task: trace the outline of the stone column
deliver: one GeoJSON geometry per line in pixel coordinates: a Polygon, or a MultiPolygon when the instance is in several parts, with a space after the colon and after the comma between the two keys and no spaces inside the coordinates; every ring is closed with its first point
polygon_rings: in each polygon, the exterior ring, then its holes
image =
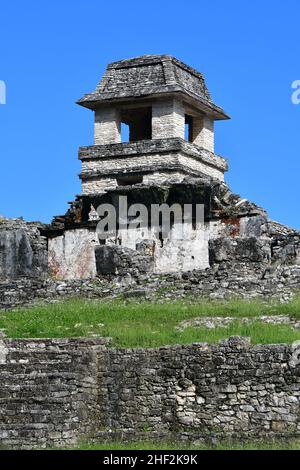
{"type": "Polygon", "coordinates": [[[193,143],[214,153],[214,122],[212,118],[206,115],[202,117],[193,117],[193,125],[192,129],[193,137],[193,143]]]}
{"type": "Polygon", "coordinates": [[[175,137],[179,137],[184,139],[185,129],[185,113],[183,105],[180,101],[173,99],[168,100],[153,102],[152,111],[152,139],[159,139],[175,137]]]}
{"type": "Polygon", "coordinates": [[[121,143],[121,120],[119,110],[113,107],[102,107],[95,110],[94,140],[95,145],[102,145],[116,143],[121,143]]]}

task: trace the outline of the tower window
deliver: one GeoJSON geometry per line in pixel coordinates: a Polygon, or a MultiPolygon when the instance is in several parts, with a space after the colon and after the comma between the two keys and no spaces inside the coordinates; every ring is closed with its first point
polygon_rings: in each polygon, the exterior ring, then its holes
{"type": "MultiPolygon", "coordinates": [[[[123,131],[122,134],[122,142],[131,142],[143,140],[147,140],[152,138],[152,107],[140,107],[142,108],[129,109],[125,109],[122,111],[121,122],[121,130],[125,124],[128,128],[128,139],[123,141],[123,131]]],[[[124,139],[126,136],[126,132],[124,127],[124,139]]]]}
{"type": "Polygon", "coordinates": [[[189,142],[193,142],[193,117],[189,115],[186,114],[185,117],[185,140],[189,142]]]}
{"type": "Polygon", "coordinates": [[[136,184],[142,183],[143,181],[143,176],[133,175],[129,175],[131,176],[126,176],[118,178],[117,181],[118,186],[130,186],[136,184]]]}
{"type": "Polygon", "coordinates": [[[121,125],[121,142],[124,143],[129,142],[129,128],[128,124],[126,124],[122,122],[121,125]]]}

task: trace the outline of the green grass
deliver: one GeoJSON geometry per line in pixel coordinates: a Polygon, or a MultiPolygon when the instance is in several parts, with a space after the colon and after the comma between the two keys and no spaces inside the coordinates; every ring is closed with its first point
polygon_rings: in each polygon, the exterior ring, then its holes
{"type": "Polygon", "coordinates": [[[215,445],[197,444],[199,445],[184,443],[152,442],[132,442],[128,443],[120,442],[105,443],[87,444],[83,444],[70,450],[149,450],[300,450],[300,440],[289,440],[285,441],[281,441],[255,442],[240,443],[234,442],[221,442],[215,445]]]}
{"type": "Polygon", "coordinates": [[[300,339],[300,332],[285,325],[269,325],[256,321],[248,325],[242,324],[238,319],[242,317],[255,317],[259,315],[278,314],[285,314],[295,318],[300,318],[300,298],[286,304],[272,303],[264,303],[260,301],[253,301],[249,302],[236,300],[219,302],[200,301],[192,303],[185,301],[153,302],[143,301],[126,301],[118,300],[101,302],[81,299],[74,299],[63,302],[0,313],[0,329],[4,329],[7,337],[16,338],[75,337],[96,335],[112,338],[111,346],[130,347],[155,347],[163,345],[180,344],[186,344],[194,342],[207,342],[212,343],[224,338],[235,335],[250,336],[253,344],[262,343],[289,343],[300,339]],[[205,328],[188,328],[181,332],[174,329],[181,321],[201,316],[231,316],[236,317],[236,321],[227,327],[210,330],[205,328]]]}

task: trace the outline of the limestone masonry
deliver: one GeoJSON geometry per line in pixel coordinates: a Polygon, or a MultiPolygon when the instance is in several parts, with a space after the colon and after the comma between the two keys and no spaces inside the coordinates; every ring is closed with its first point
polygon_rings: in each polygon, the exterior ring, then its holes
{"type": "Polygon", "coordinates": [[[0,387],[1,403],[0,440],[2,445],[23,448],[72,445],[78,442],[128,439],[149,440],[153,439],[201,441],[214,442],[223,438],[248,439],[294,437],[300,434],[299,396],[300,372],[294,361],[300,350],[288,345],[263,345],[251,346],[247,339],[233,337],[216,345],[201,343],[185,346],[164,347],[157,349],[122,349],[108,348],[104,339],[5,340],[0,341],[0,387]]]}
{"type": "MultiPolygon", "coordinates": [[[[228,119],[227,114],[213,102],[201,73],[167,55],[147,55],[110,64],[95,91],[82,97],[77,103],[95,113],[94,144],[80,148],[82,190],[65,215],[57,216],[48,224],[0,217],[0,310],[7,310],[41,301],[51,301],[75,295],[88,298],[112,298],[122,293],[124,297],[177,299],[192,298],[224,299],[234,296],[245,298],[277,298],[285,302],[300,291],[300,232],[269,219],[264,209],[232,192],[223,179],[228,167],[226,159],[214,153],[214,121],[228,119]],[[161,222],[154,227],[150,216],[147,221],[147,238],[140,226],[125,231],[119,223],[116,233],[103,240],[98,238],[99,206],[106,203],[118,211],[119,196],[127,197],[128,205],[142,204],[149,210],[154,205],[202,205],[205,218],[200,222],[193,216],[185,226],[185,239],[178,239],[179,223],[173,218],[167,238],[163,237],[161,222]]],[[[187,439],[195,441],[228,438],[292,437],[300,434],[299,345],[251,345],[246,338],[231,338],[216,345],[198,344],[150,349],[111,349],[107,339],[11,339],[0,336],[0,445],[21,448],[71,445],[81,440],[126,439],[187,439]]],[[[209,327],[229,319],[216,319],[209,321],[209,327]]],[[[178,328],[197,325],[198,319],[191,323],[180,324],[178,328]]],[[[285,318],[296,329],[299,324],[285,318]]],[[[132,216],[130,221],[137,222],[139,217],[132,216]]]]}
{"type": "Polygon", "coordinates": [[[207,89],[202,74],[170,56],[144,56],[110,64],[95,91],[79,100],[78,104],[93,110],[95,118],[95,132],[94,145],[80,148],[82,192],[77,198],[66,217],[54,219],[52,225],[44,232],[48,239],[49,271],[58,279],[77,279],[92,278],[100,274],[119,272],[122,253],[127,252],[129,258],[143,257],[148,272],[163,273],[209,267],[208,240],[217,235],[219,228],[209,213],[211,202],[207,199],[207,220],[200,226],[195,226],[194,221],[187,225],[187,232],[184,240],[175,240],[178,226],[173,224],[168,238],[162,242],[159,227],[152,228],[146,238],[140,227],[128,232],[118,228],[117,234],[106,240],[106,245],[102,247],[95,232],[98,219],[97,208],[104,203],[117,204],[117,196],[126,195],[134,203],[141,203],[149,207],[154,203],[169,204],[168,192],[173,192],[172,200],[176,204],[205,204],[202,195],[213,185],[222,183],[228,167],[226,160],[214,153],[214,120],[229,119],[222,109],[214,104],[207,89]],[[124,140],[122,125],[127,125],[129,137],[124,140]],[[186,192],[192,183],[193,188],[186,192]]]}
{"type": "MultiPolygon", "coordinates": [[[[240,286],[255,276],[265,285],[265,279],[274,276],[280,286],[293,288],[298,285],[299,245],[299,233],[270,220],[263,209],[233,193],[224,181],[224,174],[228,169],[227,161],[214,153],[214,120],[228,120],[227,114],[212,101],[202,74],[172,57],[164,55],[138,57],[110,64],[95,91],[82,97],[77,103],[93,111],[95,118],[95,144],[80,148],[82,191],[73,202],[65,215],[55,217],[50,225],[28,224],[24,221],[0,219],[0,278],[7,283],[23,278],[28,279],[47,278],[56,282],[86,281],[114,275],[118,283],[140,282],[144,275],[164,275],[200,271],[204,277],[210,272],[215,281],[222,278],[230,290],[231,280],[240,279],[240,286]],[[173,219],[168,237],[162,238],[162,226],[154,226],[149,216],[147,236],[141,226],[125,230],[118,225],[116,233],[104,240],[99,240],[96,229],[100,218],[97,211],[100,205],[109,204],[118,211],[119,196],[127,197],[128,205],[142,204],[150,211],[153,205],[202,205],[204,209],[204,220],[200,223],[194,218],[185,225],[185,235],[183,240],[177,237],[179,229],[177,221],[173,219]],[[281,281],[283,265],[286,269],[283,285],[281,281]],[[124,125],[128,125],[128,135],[121,132],[124,125]]],[[[4,305],[11,296],[9,288],[2,295],[0,286],[0,302],[4,305]]],[[[137,222],[139,217],[130,217],[129,221],[137,222]]],[[[266,295],[270,294],[269,286],[265,286],[266,295]]],[[[261,290],[253,289],[253,293],[261,294],[261,290]]],[[[204,284],[203,293],[208,294],[204,284]]]]}

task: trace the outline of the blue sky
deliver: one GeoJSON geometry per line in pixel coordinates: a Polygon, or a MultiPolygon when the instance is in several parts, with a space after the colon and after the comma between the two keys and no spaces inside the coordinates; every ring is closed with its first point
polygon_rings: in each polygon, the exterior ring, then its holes
{"type": "Polygon", "coordinates": [[[69,202],[80,192],[78,146],[93,144],[93,112],[75,105],[75,100],[94,89],[109,62],[144,54],[171,54],[204,73],[214,101],[232,117],[231,121],[216,123],[216,152],[229,159],[230,168],[226,179],[234,191],[266,208],[272,218],[300,229],[299,203],[300,147],[300,107],[291,103],[291,83],[300,78],[299,55],[299,30],[300,4],[298,0],[276,1],[204,0],[152,0],[148,2],[133,0],[112,2],[91,0],[13,1],[1,1],[0,12],[0,79],[5,81],[7,89],[7,105],[0,105],[0,155],[1,161],[0,214],[10,217],[22,216],[29,220],[50,221],[53,215],[65,213],[69,202]]]}

